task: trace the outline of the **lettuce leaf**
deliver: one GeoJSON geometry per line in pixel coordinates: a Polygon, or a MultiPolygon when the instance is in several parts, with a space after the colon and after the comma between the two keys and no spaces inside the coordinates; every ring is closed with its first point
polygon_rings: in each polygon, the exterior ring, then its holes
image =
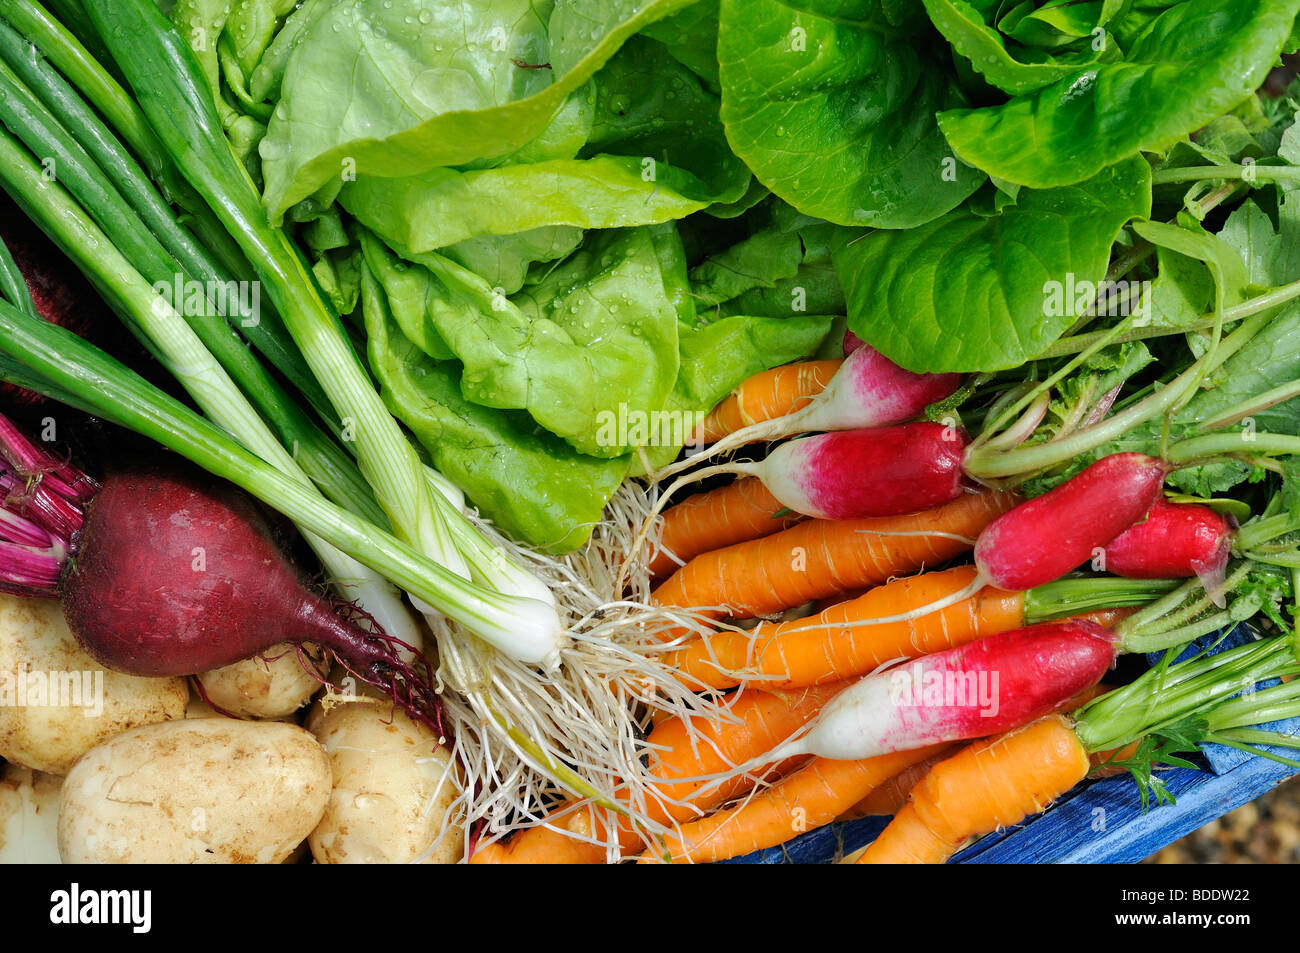
{"type": "Polygon", "coordinates": [[[648,415],[663,408],[678,373],[677,317],[660,276],[656,251],[647,229],[599,232],[539,282],[507,299],[481,277],[434,253],[420,254],[402,264],[375,236],[361,234],[367,266],[387,291],[390,314],[407,338],[433,360],[457,359],[463,367],[460,385],[463,398],[486,408],[527,411],[538,424],[589,456],[624,456],[631,447],[623,441],[611,442],[602,422],[628,415],[648,415]]]}
{"type": "Polygon", "coordinates": [[[1125,222],[1151,214],[1150,167],[1135,155],[1078,184],[1047,190],[1020,190],[1016,204],[988,218],[962,209],[921,227],[903,231],[877,231],[843,242],[833,259],[848,300],[849,328],[903,367],[920,371],[996,371],[1014,367],[1034,358],[1078,319],[1072,308],[1050,309],[1049,282],[1100,281],[1105,275],[1112,246],[1125,222]]]}
{"type": "Polygon", "coordinates": [[[1240,103],[1258,87],[1276,60],[1300,10],[1300,0],[1185,0],[1154,11],[1138,11],[1145,25],[1133,39],[1123,61],[1105,63],[999,105],[973,109],[948,109],[938,116],[939,127],[959,157],[998,178],[1039,189],[1081,182],[1109,165],[1141,151],[1160,151],[1240,103]]]}
{"type": "MultiPolygon", "coordinates": [[[[546,0],[496,0],[491,4],[448,4],[434,0],[339,0],[327,6],[315,6],[288,49],[280,84],[280,98],[261,146],[265,179],[264,202],[273,223],[293,204],[323,190],[328,196],[351,175],[410,176],[438,166],[452,166],[511,153],[541,134],[569,95],[583,86],[633,33],[691,4],[692,0],[574,0],[554,5],[546,0]]],[[[262,91],[274,79],[260,78],[253,86],[262,91]]]]}
{"type": "Polygon", "coordinates": [[[722,118],[732,147],[765,186],[803,213],[844,225],[907,228],[927,222],[953,209],[977,189],[985,175],[956,161],[935,122],[935,111],[965,105],[965,97],[939,58],[929,55],[934,31],[926,24],[893,27],[878,3],[865,0],[833,15],[810,3],[804,11],[780,0],[722,0],[718,47],[722,93],[722,118]]]}
{"type": "Polygon", "coordinates": [[[361,176],[342,187],[340,202],[365,225],[409,252],[424,252],[484,235],[500,235],[546,227],[614,228],[668,222],[719,203],[731,203],[743,197],[752,178],[747,168],[729,149],[718,117],[719,103],[688,69],[672,58],[662,44],[636,36],[597,74],[594,116],[573,155],[556,155],[554,150],[536,155],[530,144],[502,164],[469,170],[438,168],[408,177],[361,176]]]}

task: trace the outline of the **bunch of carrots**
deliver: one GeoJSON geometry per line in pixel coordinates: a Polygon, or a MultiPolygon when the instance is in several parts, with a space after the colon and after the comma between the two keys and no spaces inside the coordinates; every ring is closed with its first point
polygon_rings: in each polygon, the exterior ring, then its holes
{"type": "MultiPolygon", "coordinates": [[[[944,862],[965,841],[1038,812],[1102,764],[1132,769],[1141,782],[1169,747],[1144,743],[1241,689],[1241,670],[1216,656],[1159,667],[1158,675],[1106,693],[1099,684],[1120,653],[1175,649],[1232,621],[1220,607],[1247,570],[1224,575],[1230,558],[1296,527],[1274,523],[1251,535],[1208,506],[1165,502],[1163,484],[1175,464],[1132,452],[1108,455],[1044,495],[1025,501],[973,479],[995,450],[975,445],[959,426],[919,418],[959,388],[959,376],[908,373],[868,347],[857,346],[842,360],[790,365],[758,374],[712,412],[696,436],[713,447],[660,473],[661,479],[695,465],[661,492],[648,567],[658,605],[682,610],[680,620],[649,633],[687,683],[726,699],[729,718],[711,721],[672,718],[656,724],[645,739],[646,754],[661,784],[631,811],[574,800],[554,807],[534,825],[475,851],[471,863],[592,863],[635,858],[643,862],[714,862],[782,844],[805,830],[874,812],[896,816],[861,862],[944,862]],[[705,457],[809,432],[817,435],[781,442],[760,462],[694,466],[705,457]],[[679,489],[721,472],[739,479],[658,512],[679,489]],[[1089,561],[1110,574],[1083,578],[1071,572],[1089,561]],[[1131,724],[1135,698],[1146,718],[1131,724]],[[1194,687],[1171,692],[1168,680],[1194,687]],[[748,628],[727,620],[760,619],[748,628]]],[[[1297,657],[1293,646],[1264,653],[1270,665],[1245,670],[1261,679],[1289,673],[1297,657]]],[[[1232,729],[1253,723],[1234,709],[1232,729]]]]}

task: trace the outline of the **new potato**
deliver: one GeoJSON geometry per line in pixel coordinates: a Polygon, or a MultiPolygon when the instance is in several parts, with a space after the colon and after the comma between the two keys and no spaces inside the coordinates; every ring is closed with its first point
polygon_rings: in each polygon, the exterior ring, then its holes
{"type": "Polygon", "coordinates": [[[62,779],[13,764],[7,764],[0,779],[0,865],[17,864],[56,864],[60,862],[57,846],[57,823],[62,779]]]}
{"type": "Polygon", "coordinates": [[[424,863],[456,863],[463,854],[463,829],[448,820],[449,811],[461,792],[453,759],[430,731],[384,703],[363,699],[335,704],[327,710],[314,706],[307,724],[328,753],[334,781],[327,808],[308,842],[317,863],[407,863],[418,859],[424,863]]]}
{"type": "Polygon", "coordinates": [[[130,728],[183,717],[189,694],[184,678],[144,678],[108,671],[91,659],[80,647],[66,623],[59,602],[0,594],[0,757],[50,774],[65,775],[79,755],[130,728]],[[40,702],[61,701],[53,706],[40,702]]]}
{"type": "Polygon", "coordinates": [[[330,765],[324,750],[308,732],[291,724],[220,719],[193,719],[140,727],[110,740],[81,757],[64,782],[59,819],[59,849],[65,863],[279,863],[287,858],[319,823],[331,791],[330,765]]]}
{"type": "Polygon", "coordinates": [[[308,703],[321,686],[328,667],[318,660],[320,651],[304,645],[304,659],[300,659],[293,646],[283,644],[272,648],[262,655],[243,660],[199,675],[198,679],[211,703],[237,716],[263,719],[284,717],[292,714],[308,703]],[[303,661],[316,665],[317,676],[304,667],[303,661]]]}

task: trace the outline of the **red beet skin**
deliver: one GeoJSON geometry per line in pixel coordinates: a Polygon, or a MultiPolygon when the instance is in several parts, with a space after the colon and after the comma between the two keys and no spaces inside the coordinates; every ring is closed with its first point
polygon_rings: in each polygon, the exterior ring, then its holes
{"type": "Polygon", "coordinates": [[[428,662],[421,656],[411,665],[401,655],[402,644],[380,632],[365,629],[340,615],[333,605],[307,588],[303,575],[288,562],[250,498],[228,484],[194,472],[129,471],[110,475],[88,507],[85,522],[62,586],[64,613],[70,627],[88,654],[109,669],[144,676],[193,675],[257,655],[278,644],[312,642],[324,647],[354,676],[382,690],[409,715],[442,736],[441,706],[428,662]]]}
{"type": "Polygon", "coordinates": [[[302,574],[286,560],[273,539],[267,523],[248,498],[230,486],[192,475],[143,471],[112,474],[89,505],[84,526],[62,585],[65,617],[85,651],[107,668],[143,676],[175,676],[204,672],[259,653],[280,642],[318,642],[350,660],[361,674],[384,674],[397,659],[383,641],[342,619],[326,600],[307,589],[302,574]]]}
{"type": "Polygon", "coordinates": [[[964,492],[963,461],[968,438],[963,430],[929,422],[830,433],[786,443],[769,455],[764,466],[764,482],[780,501],[795,511],[823,519],[849,519],[897,515],[921,511],[954,500],[964,492]]]}
{"type": "MultiPolygon", "coordinates": [[[[91,338],[90,330],[103,315],[105,306],[86,280],[50,240],[15,206],[5,197],[0,194],[0,240],[6,245],[25,281],[39,315],[47,321],[64,327],[83,337],[91,338]]],[[[19,403],[32,404],[44,402],[43,396],[7,383],[0,382],[0,395],[19,403]]]]}
{"type": "Polygon", "coordinates": [[[980,534],[974,551],[977,565],[992,584],[1008,590],[1025,590],[1053,581],[1087,561],[1142,518],[1160,497],[1164,479],[1171,468],[1163,461],[1137,453],[1119,453],[1102,458],[1071,479],[1041,496],[1020,504],[987,526],[980,534]]]}
{"type": "Polygon", "coordinates": [[[1224,566],[1230,554],[1232,529],[1227,518],[1209,507],[1198,504],[1175,504],[1159,498],[1145,518],[1106,545],[1104,571],[1128,578],[1184,578],[1216,571],[1224,566]]]}

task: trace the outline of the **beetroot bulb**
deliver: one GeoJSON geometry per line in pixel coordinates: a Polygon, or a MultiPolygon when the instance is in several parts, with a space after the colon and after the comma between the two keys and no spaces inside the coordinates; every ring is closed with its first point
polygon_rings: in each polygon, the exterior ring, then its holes
{"type": "Polygon", "coordinates": [[[110,475],[85,509],[83,528],[73,540],[74,555],[60,582],[66,620],[85,651],[106,668],[140,676],[184,676],[212,670],[259,654],[280,643],[320,645],[357,678],[384,691],[411,716],[442,735],[439,700],[432,685],[432,670],[421,655],[413,666],[399,652],[406,644],[361,626],[353,612],[310,590],[304,574],[285,557],[268,523],[251,499],[230,485],[194,473],[157,469],[134,469],[110,475]]]}

